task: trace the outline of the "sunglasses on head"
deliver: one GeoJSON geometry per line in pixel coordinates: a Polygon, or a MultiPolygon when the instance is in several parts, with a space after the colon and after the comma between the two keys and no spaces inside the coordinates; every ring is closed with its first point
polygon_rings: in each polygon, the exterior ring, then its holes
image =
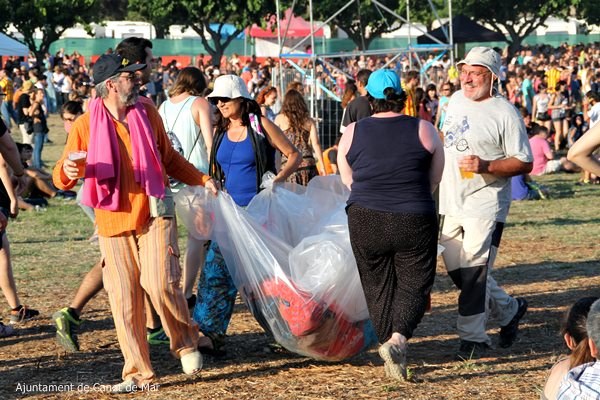
{"type": "Polygon", "coordinates": [[[211,97],[210,100],[211,103],[215,105],[216,105],[220,102],[225,103],[229,102],[233,99],[226,97],[211,97]]]}

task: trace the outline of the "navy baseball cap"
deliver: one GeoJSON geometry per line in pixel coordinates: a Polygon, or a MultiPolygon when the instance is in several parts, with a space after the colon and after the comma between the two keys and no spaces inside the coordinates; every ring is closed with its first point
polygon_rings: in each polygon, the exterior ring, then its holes
{"type": "Polygon", "coordinates": [[[117,54],[104,54],[97,60],[93,67],[92,77],[95,84],[97,84],[105,81],[111,77],[121,72],[134,72],[145,68],[146,64],[139,63],[131,64],[128,59],[124,58],[117,54]]]}

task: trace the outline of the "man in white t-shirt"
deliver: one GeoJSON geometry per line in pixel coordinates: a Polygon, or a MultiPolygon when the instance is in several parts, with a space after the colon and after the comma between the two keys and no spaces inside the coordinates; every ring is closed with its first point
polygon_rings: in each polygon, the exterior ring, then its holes
{"type": "Polygon", "coordinates": [[[600,93],[589,91],[584,98],[584,103],[588,103],[587,119],[589,123],[589,130],[600,121],[600,93]]]}
{"type": "Polygon", "coordinates": [[[461,89],[451,97],[443,126],[445,153],[445,168],[440,187],[440,214],[444,217],[440,244],[445,247],[443,258],[449,274],[455,284],[461,291],[459,298],[459,313],[457,325],[460,342],[459,357],[464,359],[481,357],[490,347],[491,341],[486,332],[486,323],[491,313],[500,325],[500,347],[510,347],[517,336],[519,322],[527,310],[526,299],[510,297],[495,281],[490,273],[499,245],[503,227],[507,216],[511,200],[510,177],[530,172],[532,167],[532,155],[523,121],[515,107],[504,98],[494,93],[493,84],[500,74],[501,58],[493,49],[485,47],[474,47],[459,65],[461,89]]]}

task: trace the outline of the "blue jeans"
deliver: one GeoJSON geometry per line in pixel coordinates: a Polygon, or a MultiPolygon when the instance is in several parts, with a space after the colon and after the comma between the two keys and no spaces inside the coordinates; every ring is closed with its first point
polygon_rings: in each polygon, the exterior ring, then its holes
{"type": "Polygon", "coordinates": [[[46,134],[43,132],[34,132],[34,143],[33,158],[32,163],[34,168],[42,169],[42,152],[44,144],[44,139],[46,134]]]}
{"type": "Polygon", "coordinates": [[[17,117],[12,105],[13,104],[9,101],[3,101],[0,107],[0,112],[3,120],[7,127],[11,128],[11,119],[16,123],[14,124],[18,124],[17,117]]]}

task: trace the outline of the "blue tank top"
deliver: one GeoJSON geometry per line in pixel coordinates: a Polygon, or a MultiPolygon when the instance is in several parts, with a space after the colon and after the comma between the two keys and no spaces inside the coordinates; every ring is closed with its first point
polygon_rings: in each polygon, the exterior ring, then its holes
{"type": "Polygon", "coordinates": [[[347,205],[355,204],[365,208],[386,212],[420,214],[435,213],[435,204],[431,194],[429,174],[433,155],[421,144],[418,133],[419,119],[403,115],[398,117],[380,118],[370,117],[359,120],[356,125],[351,146],[346,157],[351,168],[353,181],[347,205]]]}
{"type": "Polygon", "coordinates": [[[248,133],[243,141],[239,142],[232,142],[226,134],[217,150],[216,159],[221,167],[225,177],[225,188],[228,193],[239,206],[246,206],[250,201],[258,192],[256,177],[257,171],[253,147],[248,133]]]}

